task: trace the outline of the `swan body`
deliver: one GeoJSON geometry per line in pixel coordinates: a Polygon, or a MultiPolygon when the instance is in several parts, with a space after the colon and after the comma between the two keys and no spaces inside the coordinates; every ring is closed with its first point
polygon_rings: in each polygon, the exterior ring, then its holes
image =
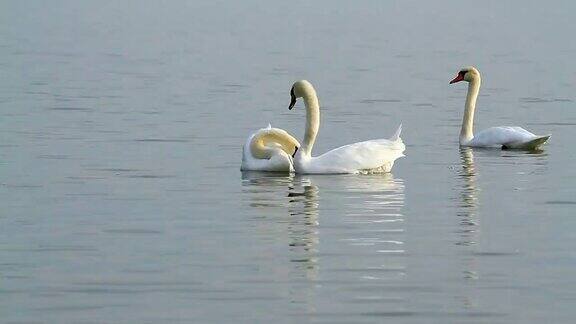
{"type": "Polygon", "coordinates": [[[508,126],[492,127],[477,133],[475,136],[473,133],[473,122],[476,102],[479,92],[481,81],[480,71],[473,67],[467,67],[460,70],[455,78],[449,84],[464,81],[469,82],[467,95],[466,99],[464,116],[459,140],[460,146],[477,147],[496,147],[506,149],[515,149],[534,150],[545,143],[549,139],[551,135],[536,135],[520,127],[514,126],[508,126]]]}
{"type": "Polygon", "coordinates": [[[390,139],[378,139],[350,144],[332,150],[316,157],[310,155],[318,132],[320,119],[319,102],[314,88],[307,80],[295,82],[291,90],[291,101],[289,109],[293,109],[297,98],[303,98],[306,109],[306,128],[303,144],[294,156],[294,168],[296,173],[307,174],[333,174],[390,172],[396,159],[403,156],[405,146],[400,137],[401,125],[390,139]]]}
{"type": "Polygon", "coordinates": [[[241,170],[246,171],[290,172],[294,171],[292,156],[300,146],[299,142],[291,135],[282,129],[272,127],[269,124],[268,127],[260,129],[249,136],[243,148],[241,170]]]}
{"type": "Polygon", "coordinates": [[[499,127],[492,127],[479,132],[469,141],[462,144],[462,146],[479,147],[500,147],[504,149],[521,149],[532,150],[536,149],[543,144],[549,139],[550,135],[540,136],[534,134],[520,127],[506,126],[501,126],[499,127]]]}

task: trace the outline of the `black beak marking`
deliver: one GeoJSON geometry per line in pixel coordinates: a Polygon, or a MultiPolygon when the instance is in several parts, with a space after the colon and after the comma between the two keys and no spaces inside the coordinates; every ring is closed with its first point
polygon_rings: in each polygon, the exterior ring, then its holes
{"type": "Polygon", "coordinates": [[[296,103],[296,98],[294,94],[294,89],[292,86],[290,93],[291,99],[290,104],[288,108],[289,110],[293,110],[292,109],[296,103]]]}
{"type": "Polygon", "coordinates": [[[296,146],[293,154],[292,155],[293,158],[295,158],[295,155],[299,148],[299,147],[296,146]]]}

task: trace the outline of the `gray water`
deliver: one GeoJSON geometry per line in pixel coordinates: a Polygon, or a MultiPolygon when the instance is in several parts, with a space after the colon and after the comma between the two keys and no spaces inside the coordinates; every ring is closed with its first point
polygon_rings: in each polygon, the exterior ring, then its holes
{"type": "Polygon", "coordinates": [[[391,321],[409,323],[564,323],[574,321],[576,300],[575,133],[576,44],[573,35],[576,8],[572,2],[436,1],[164,1],[2,1],[0,11],[0,323],[270,323],[378,323],[391,321]],[[322,123],[314,153],[360,140],[390,136],[401,121],[407,156],[397,161],[392,174],[320,176],[240,173],[241,146],[251,132],[270,123],[302,138],[305,117],[301,102],[292,112],[287,110],[291,83],[306,78],[316,86],[322,107],[322,123]],[[458,141],[466,84],[447,85],[460,67],[474,64],[484,74],[477,110],[476,129],[502,125],[519,125],[539,134],[554,134],[541,152],[458,149],[458,141]]]}

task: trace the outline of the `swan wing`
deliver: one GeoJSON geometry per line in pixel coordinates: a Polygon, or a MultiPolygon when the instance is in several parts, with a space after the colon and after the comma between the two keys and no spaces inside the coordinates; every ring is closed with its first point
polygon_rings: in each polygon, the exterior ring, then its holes
{"type": "Polygon", "coordinates": [[[309,169],[310,173],[355,173],[365,171],[370,171],[389,172],[395,160],[400,157],[404,156],[405,146],[400,138],[395,141],[383,139],[370,140],[346,145],[332,150],[320,156],[312,158],[309,165],[309,169]]]}
{"type": "Polygon", "coordinates": [[[520,127],[508,126],[502,126],[498,127],[493,127],[483,130],[475,135],[468,145],[470,146],[483,147],[493,147],[510,146],[512,147],[519,144],[529,142],[537,138],[538,136],[520,127]]]}

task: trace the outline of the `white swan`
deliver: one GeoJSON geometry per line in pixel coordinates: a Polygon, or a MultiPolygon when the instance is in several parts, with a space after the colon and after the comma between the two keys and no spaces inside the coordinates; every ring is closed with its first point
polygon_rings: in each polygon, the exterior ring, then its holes
{"type": "Polygon", "coordinates": [[[288,109],[293,109],[297,98],[303,98],[306,109],[306,128],[303,143],[294,158],[294,166],[296,173],[312,174],[313,173],[330,174],[347,173],[390,172],[396,159],[403,156],[405,147],[400,137],[401,125],[391,139],[376,139],[347,145],[337,148],[317,157],[312,157],[311,152],[319,129],[320,117],[319,104],[315,89],[308,81],[302,80],[294,83],[291,90],[291,102],[288,109]]]}
{"type": "Polygon", "coordinates": [[[465,67],[459,71],[457,75],[450,83],[451,84],[462,81],[469,82],[465,106],[465,110],[459,140],[460,146],[479,147],[499,147],[505,149],[519,149],[532,150],[536,149],[547,141],[551,135],[536,135],[520,127],[505,126],[489,128],[480,132],[475,135],[473,133],[473,123],[475,106],[478,95],[481,82],[481,77],[479,71],[473,67],[465,67]]]}
{"type": "Polygon", "coordinates": [[[259,171],[282,172],[294,172],[292,155],[294,155],[300,145],[298,141],[284,130],[277,128],[272,128],[270,124],[268,127],[260,129],[249,136],[243,148],[241,171],[259,171]]]}

